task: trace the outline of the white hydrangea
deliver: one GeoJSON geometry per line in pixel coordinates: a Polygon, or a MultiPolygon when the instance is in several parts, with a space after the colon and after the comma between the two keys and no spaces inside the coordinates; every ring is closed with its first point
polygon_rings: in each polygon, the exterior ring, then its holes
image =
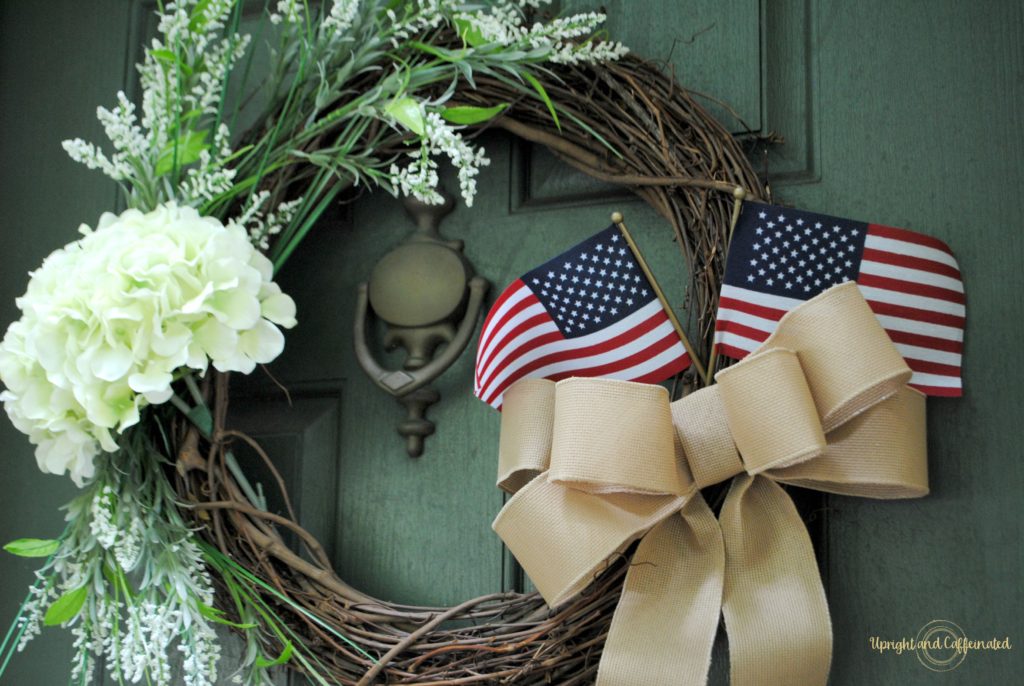
{"type": "Polygon", "coordinates": [[[171,384],[183,367],[204,372],[210,362],[217,370],[250,373],[256,364],[270,362],[282,352],[285,341],[279,327],[295,326],[295,304],[272,280],[272,264],[252,246],[242,226],[224,226],[216,219],[200,216],[194,209],[169,203],[145,214],[137,210],[103,215],[95,232],[83,225],[83,238],[52,253],[31,276],[26,294],[16,301],[23,316],[9,327],[0,346],[0,378],[8,388],[0,396],[14,425],[31,438],[41,470],[59,475],[67,471],[80,486],[94,474],[93,458],[102,451],[117,450],[114,435],[137,423],[142,406],[166,402],[172,395],[171,384]]]}

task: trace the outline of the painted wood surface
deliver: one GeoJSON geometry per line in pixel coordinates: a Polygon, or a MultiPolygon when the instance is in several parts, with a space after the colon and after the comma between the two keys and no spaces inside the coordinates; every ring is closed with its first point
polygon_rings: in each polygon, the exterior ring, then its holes
{"type": "MultiPolygon", "coordinates": [[[[832,684],[1003,684],[1019,678],[1024,645],[1008,653],[974,653],[952,674],[929,673],[912,657],[871,653],[868,637],[901,638],[939,617],[956,621],[972,636],[1022,638],[1021,449],[1013,428],[1022,414],[1021,377],[1013,357],[1024,314],[1021,186],[1024,19],[1020,2],[840,2],[836,0],[768,0],[758,3],[632,1],[607,3],[619,31],[639,53],[671,61],[700,88],[735,105],[756,130],[779,132],[788,142],[771,156],[770,180],[779,200],[810,209],[921,230],[946,240],[959,256],[969,295],[965,399],[930,401],[931,496],[902,503],[829,497],[822,554],[836,635],[832,684]]],[[[396,201],[379,193],[338,208],[280,275],[285,287],[298,295],[301,323],[274,372],[296,395],[292,411],[260,378],[241,385],[235,417],[276,448],[291,475],[304,517],[322,535],[344,578],[366,591],[401,602],[444,603],[514,585],[512,569],[489,525],[503,499],[493,487],[498,416],[470,396],[471,352],[439,381],[442,403],[430,411],[439,426],[422,459],[409,459],[394,429],[405,410],[371,385],[353,361],[351,331],[356,283],[413,227],[396,201]]],[[[24,291],[26,271],[115,202],[111,185],[65,158],[58,141],[71,136],[100,139],[92,111],[126,82],[129,49],[139,40],[140,20],[127,1],[88,2],[0,2],[0,179],[0,255],[0,318],[5,326],[15,315],[12,298],[24,291]]],[[[473,209],[460,208],[442,224],[446,237],[463,239],[475,268],[495,285],[490,298],[521,272],[604,226],[610,210],[621,209],[674,305],[683,305],[684,281],[667,227],[642,204],[612,194],[556,166],[540,152],[498,135],[485,139],[493,162],[480,181],[484,191],[473,209]]],[[[28,443],[4,422],[0,422],[5,457],[0,504],[0,539],[57,533],[61,525],[54,505],[72,495],[70,483],[37,473],[28,443]]],[[[17,660],[4,684],[54,684],[66,681],[69,642],[52,631],[17,660]]],[[[11,617],[31,576],[32,564],[5,556],[0,557],[0,617],[11,617]]],[[[725,646],[718,646],[712,683],[725,684],[725,646]]]]}

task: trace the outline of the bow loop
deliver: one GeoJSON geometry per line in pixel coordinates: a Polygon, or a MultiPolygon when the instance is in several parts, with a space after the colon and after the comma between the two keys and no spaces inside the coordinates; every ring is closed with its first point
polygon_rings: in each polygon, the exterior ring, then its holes
{"type": "Polygon", "coordinates": [[[796,353],[789,349],[773,348],[752,355],[739,364],[716,375],[717,389],[722,398],[725,417],[748,474],[758,474],[774,467],[796,464],[817,456],[823,452],[826,442],[813,397],[796,353]]]}
{"type": "Polygon", "coordinates": [[[692,479],[683,469],[676,451],[668,392],[661,386],[633,383],[609,379],[585,379],[573,378],[557,383],[555,395],[554,420],[549,481],[592,493],[685,494],[692,490],[692,479]]]}
{"type": "Polygon", "coordinates": [[[782,347],[796,352],[818,411],[825,434],[843,424],[873,405],[893,395],[908,382],[912,373],[853,281],[835,287],[789,311],[780,321],[775,331],[761,346],[757,352],[782,347]]]}

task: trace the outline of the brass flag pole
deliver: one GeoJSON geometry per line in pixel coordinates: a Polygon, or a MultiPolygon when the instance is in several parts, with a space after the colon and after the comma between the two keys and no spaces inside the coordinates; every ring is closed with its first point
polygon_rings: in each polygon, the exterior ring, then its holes
{"type": "Polygon", "coordinates": [[[695,351],[663,292],[645,260],[633,238],[624,224],[624,218],[621,212],[612,212],[611,221],[619,229],[662,305],[677,334],[681,340],[694,368],[707,385],[711,383],[704,366],[695,351]]]}

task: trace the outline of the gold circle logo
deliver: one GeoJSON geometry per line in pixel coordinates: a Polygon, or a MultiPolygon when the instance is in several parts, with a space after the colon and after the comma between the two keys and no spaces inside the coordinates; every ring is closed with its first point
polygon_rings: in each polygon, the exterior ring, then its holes
{"type": "Polygon", "coordinates": [[[916,637],[916,654],[921,664],[932,671],[941,672],[951,671],[960,665],[966,657],[967,651],[965,643],[966,635],[958,625],[948,620],[933,620],[921,628],[916,637]]]}

